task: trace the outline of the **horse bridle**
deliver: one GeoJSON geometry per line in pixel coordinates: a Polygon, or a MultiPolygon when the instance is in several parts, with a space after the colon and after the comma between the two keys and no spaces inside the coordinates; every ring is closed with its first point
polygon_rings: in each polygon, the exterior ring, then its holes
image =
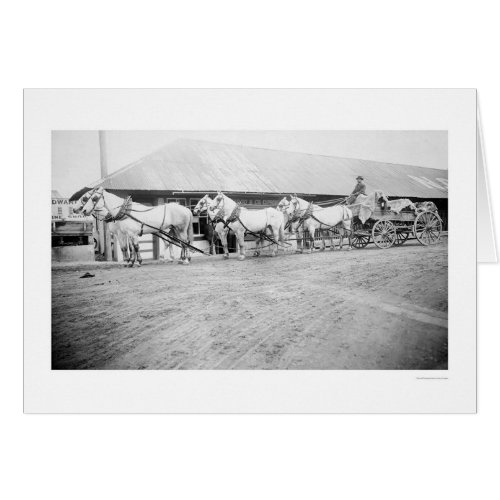
{"type": "Polygon", "coordinates": [[[98,195],[94,193],[97,193],[99,189],[98,187],[89,192],[87,196],[82,197],[82,201],[84,204],[82,208],[88,203],[89,199],[93,201],[93,205],[91,211],[90,209],[89,215],[94,213],[94,211],[98,211],[95,207],[100,199],[103,198],[103,194],[101,191],[98,195]]]}
{"type": "Polygon", "coordinates": [[[294,222],[300,219],[302,215],[298,213],[304,211],[304,210],[300,208],[300,204],[298,200],[295,198],[291,198],[290,202],[288,203],[293,206],[293,210],[289,217],[290,222],[294,222]]]}
{"type": "MultiPolygon", "coordinates": [[[[90,198],[93,202],[93,206],[89,213],[94,216],[97,220],[101,220],[107,222],[119,220],[130,214],[127,212],[131,211],[130,206],[132,202],[131,197],[127,197],[121,206],[115,208],[120,208],[117,214],[113,216],[111,209],[108,207],[104,198],[104,191],[99,191],[100,187],[97,187],[90,191],[89,195],[81,198],[84,203],[84,207],[90,198]],[[103,201],[103,208],[105,208],[107,212],[107,215],[101,219],[97,217],[96,212],[101,212],[102,208],[96,209],[96,206],[100,199],[104,200],[103,201]]],[[[152,209],[144,210],[149,211],[152,209]]]]}
{"type": "Polygon", "coordinates": [[[198,214],[201,214],[204,210],[207,211],[207,215],[208,213],[208,199],[207,201],[208,195],[205,195],[197,204],[195,208],[194,210],[193,208],[193,214],[198,208],[198,214]]]}
{"type": "Polygon", "coordinates": [[[220,199],[217,195],[216,199],[219,198],[215,207],[214,208],[214,213],[216,208],[217,209],[218,209],[217,213],[214,215],[214,219],[219,218],[223,218],[225,210],[225,201],[224,196],[220,196],[220,199]],[[222,215],[221,217],[221,213],[222,211],[222,215]]]}
{"type": "Polygon", "coordinates": [[[280,201],[277,207],[278,210],[282,212],[283,212],[289,207],[291,203],[285,198],[286,206],[282,199],[281,201],[280,201]]]}

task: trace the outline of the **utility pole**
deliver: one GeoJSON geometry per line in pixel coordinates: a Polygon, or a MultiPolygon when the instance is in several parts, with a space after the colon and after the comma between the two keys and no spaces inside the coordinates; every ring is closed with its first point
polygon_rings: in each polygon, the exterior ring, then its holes
{"type": "Polygon", "coordinates": [[[104,177],[108,175],[107,154],[106,142],[106,138],[105,131],[98,131],[99,137],[100,157],[101,177],[104,177]]]}
{"type": "MultiPolygon", "coordinates": [[[[106,139],[105,131],[98,131],[99,142],[100,156],[101,178],[106,177],[108,174],[107,156],[106,139]]],[[[104,252],[105,260],[109,261],[113,260],[112,250],[111,243],[111,235],[109,231],[106,223],[102,223],[103,232],[104,240],[104,252]]],[[[116,241],[115,244],[116,247],[116,241]]]]}

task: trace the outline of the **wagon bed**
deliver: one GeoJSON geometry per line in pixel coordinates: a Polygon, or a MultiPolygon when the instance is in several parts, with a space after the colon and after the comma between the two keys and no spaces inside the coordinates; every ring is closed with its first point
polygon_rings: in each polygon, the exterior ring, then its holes
{"type": "Polygon", "coordinates": [[[423,245],[432,245],[439,242],[442,230],[442,222],[437,212],[430,210],[420,211],[407,207],[399,212],[395,212],[378,204],[364,223],[358,218],[362,204],[349,205],[349,207],[353,213],[352,233],[351,238],[353,248],[365,248],[371,240],[379,248],[389,248],[394,245],[403,245],[411,234],[423,245]]]}

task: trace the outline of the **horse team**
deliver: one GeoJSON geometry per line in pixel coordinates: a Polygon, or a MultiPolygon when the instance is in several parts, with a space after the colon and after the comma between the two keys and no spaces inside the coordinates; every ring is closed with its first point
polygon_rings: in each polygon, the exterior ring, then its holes
{"type": "Polygon", "coordinates": [[[192,213],[189,209],[177,203],[172,203],[151,207],[118,197],[99,186],[87,192],[80,198],[75,211],[87,216],[91,215],[108,223],[109,230],[116,238],[120,245],[125,263],[131,268],[136,261],[139,266],[142,262],[139,245],[139,238],[144,234],[155,234],[161,237],[169,254],[166,260],[173,261],[173,242],[166,234],[170,235],[178,241],[182,249],[179,263],[186,265],[191,261],[189,245],[193,243],[193,213],[197,215],[206,212],[211,223],[223,246],[225,259],[229,258],[228,237],[229,230],[235,234],[239,248],[238,260],[244,260],[246,253],[245,235],[252,234],[255,238],[255,246],[254,255],[259,256],[264,243],[268,243],[273,247],[271,255],[276,257],[279,247],[286,248],[290,234],[296,235],[298,253],[304,252],[304,232],[308,230],[309,238],[308,252],[313,252],[315,231],[319,229],[322,234],[322,251],[326,248],[326,237],[331,239],[330,249],[334,250],[333,229],[340,233],[339,249],[343,247],[344,233],[348,239],[348,249],[351,249],[350,231],[353,214],[349,207],[342,205],[323,207],[306,201],[294,195],[281,199],[276,208],[248,209],[241,207],[233,200],[220,191],[212,200],[208,194],[200,199],[192,213]],[[284,234],[288,231],[288,239],[284,234]]]}

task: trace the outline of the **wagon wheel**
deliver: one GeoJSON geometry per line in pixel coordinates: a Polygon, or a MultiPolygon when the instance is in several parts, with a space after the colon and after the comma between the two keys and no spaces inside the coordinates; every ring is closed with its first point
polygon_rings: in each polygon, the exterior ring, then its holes
{"type": "Polygon", "coordinates": [[[405,243],[409,236],[409,231],[408,227],[404,224],[402,224],[396,227],[396,239],[394,243],[395,246],[399,246],[405,243]]]}
{"type": "Polygon", "coordinates": [[[394,243],[396,239],[396,229],[394,225],[391,221],[387,220],[378,220],[374,225],[372,230],[372,234],[373,240],[376,246],[380,248],[385,249],[391,247],[394,243]]]}
{"type": "Polygon", "coordinates": [[[361,249],[367,246],[370,240],[370,236],[368,232],[363,230],[363,225],[359,222],[354,222],[352,225],[351,243],[354,248],[361,249]]]}
{"type": "Polygon", "coordinates": [[[399,246],[403,244],[408,238],[409,234],[407,231],[403,231],[405,232],[396,232],[396,239],[394,243],[395,246],[399,246]]]}
{"type": "Polygon", "coordinates": [[[421,244],[426,246],[435,244],[439,242],[440,236],[442,229],[442,222],[438,215],[432,212],[422,212],[417,217],[414,223],[414,232],[415,236],[421,244]]]}

